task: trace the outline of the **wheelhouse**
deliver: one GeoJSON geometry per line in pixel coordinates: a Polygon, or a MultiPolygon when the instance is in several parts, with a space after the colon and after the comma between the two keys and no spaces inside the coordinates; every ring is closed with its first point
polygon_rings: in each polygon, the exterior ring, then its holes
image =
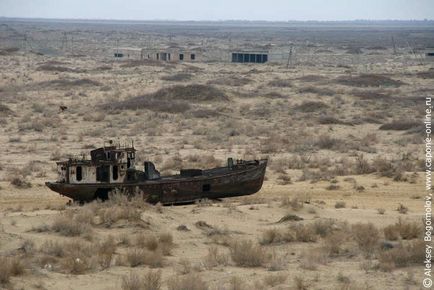
{"type": "Polygon", "coordinates": [[[135,153],[136,151],[133,146],[129,147],[111,146],[105,146],[100,148],[95,149],[90,152],[91,159],[77,159],[71,158],[65,161],[57,162],[58,176],[58,182],[74,184],[101,183],[123,183],[128,175],[128,170],[135,169],[135,153]]]}

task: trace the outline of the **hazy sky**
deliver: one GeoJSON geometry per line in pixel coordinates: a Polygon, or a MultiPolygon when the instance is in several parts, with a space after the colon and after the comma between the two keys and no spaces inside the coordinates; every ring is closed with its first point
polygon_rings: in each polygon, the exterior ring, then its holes
{"type": "Polygon", "coordinates": [[[0,0],[0,16],[13,17],[62,18],[105,19],[148,20],[158,19],[163,20],[227,20],[231,19],[244,20],[340,20],[367,19],[434,19],[434,0],[285,0],[155,0],[151,1],[147,0],[0,0]]]}

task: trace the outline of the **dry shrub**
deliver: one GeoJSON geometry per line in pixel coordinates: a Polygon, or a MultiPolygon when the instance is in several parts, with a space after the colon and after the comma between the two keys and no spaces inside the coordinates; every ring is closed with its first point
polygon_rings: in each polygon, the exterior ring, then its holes
{"type": "Polygon", "coordinates": [[[110,237],[103,241],[91,243],[80,240],[75,240],[64,243],[49,241],[46,242],[40,247],[39,252],[45,255],[40,258],[43,267],[46,263],[43,261],[50,261],[50,264],[54,264],[54,269],[58,269],[61,273],[82,274],[92,270],[102,270],[110,267],[116,249],[116,245],[113,239],[110,237]]]}
{"type": "Polygon", "coordinates": [[[299,105],[294,107],[294,110],[299,111],[305,113],[310,113],[323,110],[328,108],[330,107],[326,104],[322,102],[316,101],[305,101],[299,105]]]}
{"type": "Polygon", "coordinates": [[[416,240],[410,242],[406,244],[402,244],[398,247],[386,250],[380,253],[379,258],[380,265],[380,269],[387,271],[391,270],[397,267],[404,267],[408,266],[412,264],[417,264],[425,259],[425,242],[422,240],[416,240]]]}
{"type": "Polygon", "coordinates": [[[217,247],[213,246],[209,248],[208,247],[208,252],[203,261],[205,267],[209,270],[213,268],[221,265],[226,266],[228,265],[228,256],[220,253],[217,247]]]}
{"type": "Polygon", "coordinates": [[[324,250],[328,255],[329,256],[333,257],[334,256],[338,256],[344,253],[345,252],[342,247],[343,244],[347,241],[349,237],[347,233],[342,231],[336,231],[338,232],[333,232],[333,233],[326,236],[323,241],[324,245],[324,250]]]}
{"type": "Polygon", "coordinates": [[[339,228],[335,220],[331,219],[319,219],[314,222],[311,226],[313,227],[314,232],[318,235],[323,238],[326,237],[331,234],[338,228],[339,228]]]}
{"type": "Polygon", "coordinates": [[[9,283],[11,277],[14,276],[19,276],[23,274],[25,269],[23,262],[20,257],[4,257],[0,256],[0,285],[5,285],[9,283]]]}
{"type": "Polygon", "coordinates": [[[247,290],[248,288],[244,283],[243,279],[242,279],[239,277],[232,277],[229,282],[229,288],[225,288],[225,289],[230,290],[247,290]]]}
{"type": "Polygon", "coordinates": [[[136,267],[142,265],[148,265],[151,267],[155,268],[162,267],[163,265],[163,256],[162,252],[158,250],[156,251],[151,251],[144,249],[140,249],[134,248],[128,250],[125,257],[126,261],[127,264],[131,267],[136,267]]]}
{"type": "Polygon", "coordinates": [[[316,242],[318,238],[318,236],[315,231],[315,227],[311,224],[294,224],[296,225],[291,225],[290,228],[294,235],[296,241],[301,242],[316,242]]]}
{"type": "Polygon", "coordinates": [[[205,290],[209,289],[209,287],[207,283],[196,273],[193,273],[182,276],[179,276],[173,277],[167,281],[168,290],[205,290]]]}
{"type": "Polygon", "coordinates": [[[282,230],[275,228],[271,229],[267,229],[262,235],[262,237],[260,240],[260,244],[263,245],[275,244],[291,242],[295,240],[295,238],[290,231],[286,230],[282,230]]]}
{"type": "Polygon", "coordinates": [[[5,116],[11,115],[15,114],[14,113],[7,105],[3,104],[0,103],[0,113],[5,116]]]}
{"type": "Polygon", "coordinates": [[[320,135],[317,139],[315,143],[316,146],[321,149],[329,149],[327,150],[337,149],[343,144],[343,140],[326,135],[320,135]]]}
{"type": "Polygon", "coordinates": [[[232,86],[237,87],[246,85],[252,82],[252,79],[246,77],[242,77],[233,76],[226,78],[220,78],[209,81],[208,84],[217,85],[221,85],[232,86]]]}
{"type": "Polygon", "coordinates": [[[283,197],[281,201],[281,207],[290,207],[294,210],[297,211],[303,208],[304,206],[304,201],[300,198],[298,196],[291,198],[287,197],[283,197]]]}
{"type": "Polygon", "coordinates": [[[248,240],[244,240],[240,241],[236,241],[230,244],[230,251],[231,257],[237,266],[244,267],[255,267],[262,266],[266,262],[267,256],[266,252],[260,245],[255,245],[252,241],[248,240]]]}
{"type": "Polygon", "coordinates": [[[263,282],[266,286],[270,287],[274,287],[278,285],[282,284],[286,281],[287,277],[287,275],[285,274],[276,274],[274,275],[268,275],[264,277],[263,282]]]}
{"type": "Polygon", "coordinates": [[[408,209],[409,208],[404,205],[400,203],[397,209],[397,211],[401,214],[407,214],[408,210],[408,209]]]}
{"type": "Polygon", "coordinates": [[[291,81],[283,79],[277,79],[270,81],[268,84],[268,86],[273,87],[277,87],[281,88],[288,87],[292,87],[292,85],[291,81]]]}
{"type": "Polygon", "coordinates": [[[174,246],[173,239],[173,237],[171,233],[162,233],[159,235],[158,242],[158,246],[161,250],[164,256],[165,255],[170,255],[172,250],[174,246]]]}
{"type": "Polygon", "coordinates": [[[387,123],[384,124],[379,127],[380,130],[392,130],[401,131],[408,130],[419,127],[421,126],[421,122],[416,121],[412,120],[394,120],[393,122],[387,123]]]}
{"type": "Polygon", "coordinates": [[[83,121],[100,122],[104,120],[106,115],[102,112],[88,112],[84,115],[83,120],[83,121]]]}
{"type": "Polygon", "coordinates": [[[149,270],[151,271],[147,271],[145,275],[139,275],[136,273],[131,272],[128,276],[123,276],[122,279],[121,290],[157,290],[161,289],[162,285],[162,275],[161,270],[155,271],[149,270]]]}
{"type": "Polygon", "coordinates": [[[346,203],[343,201],[338,201],[336,202],[334,207],[337,209],[344,208],[346,207],[346,203]]]}
{"type": "Polygon", "coordinates": [[[290,176],[285,174],[282,174],[277,177],[278,183],[278,184],[283,185],[292,184],[291,178],[290,176]]]}
{"type": "Polygon", "coordinates": [[[341,187],[339,185],[333,184],[328,185],[325,189],[328,190],[339,190],[341,187]]]}
{"type": "Polygon", "coordinates": [[[207,102],[228,101],[227,97],[223,92],[212,86],[200,85],[194,84],[192,85],[182,86],[180,85],[161,89],[155,93],[134,97],[124,101],[109,103],[102,106],[103,109],[109,109],[113,110],[120,109],[130,109],[134,110],[141,109],[148,109],[154,111],[173,113],[183,113],[190,109],[190,103],[195,102],[207,102]]]}
{"type": "Polygon", "coordinates": [[[10,184],[17,188],[21,189],[25,189],[33,187],[31,186],[33,185],[29,182],[25,180],[25,178],[17,176],[11,179],[10,184]]]}
{"type": "Polygon", "coordinates": [[[298,89],[299,93],[305,93],[316,94],[320,96],[331,96],[335,95],[336,92],[328,88],[324,87],[320,87],[308,86],[309,87],[305,87],[298,89]]]}
{"type": "Polygon", "coordinates": [[[156,236],[151,234],[152,235],[146,234],[141,234],[135,237],[135,245],[142,248],[146,248],[151,251],[155,251],[159,247],[158,240],[156,236]]]}
{"type": "Polygon", "coordinates": [[[41,82],[37,84],[37,87],[45,87],[55,89],[64,89],[76,87],[90,87],[101,86],[101,83],[98,82],[90,79],[85,78],[81,79],[67,79],[61,78],[63,79],[59,79],[41,82]]]}
{"type": "Polygon", "coordinates": [[[294,288],[297,290],[308,290],[310,287],[303,277],[299,276],[295,276],[294,279],[294,288]]]}
{"type": "Polygon", "coordinates": [[[324,125],[329,125],[338,124],[345,125],[349,125],[349,123],[342,121],[339,119],[333,116],[329,115],[323,115],[318,118],[318,123],[324,125]]]}
{"type": "Polygon", "coordinates": [[[352,229],[352,235],[358,246],[365,254],[369,256],[373,254],[377,249],[379,245],[379,241],[380,235],[378,229],[371,223],[363,224],[359,223],[353,225],[351,231],[352,229]]]}
{"type": "Polygon", "coordinates": [[[58,72],[63,72],[78,73],[82,73],[86,71],[82,69],[71,68],[63,66],[52,64],[54,63],[47,63],[39,66],[38,66],[36,70],[39,71],[58,72]]]}
{"type": "Polygon", "coordinates": [[[426,79],[434,79],[434,69],[431,68],[427,71],[418,72],[416,75],[421,78],[426,79]]]}
{"type": "Polygon", "coordinates": [[[75,236],[86,235],[91,234],[92,230],[91,226],[86,222],[78,221],[74,219],[71,214],[63,214],[55,217],[52,225],[51,226],[51,230],[56,232],[64,236],[75,236]]]}
{"type": "Polygon", "coordinates": [[[329,263],[328,253],[323,250],[324,249],[318,248],[316,248],[311,250],[303,252],[301,257],[300,266],[302,269],[311,270],[313,270],[312,271],[317,269],[318,265],[325,265],[329,263]]]}
{"type": "Polygon", "coordinates": [[[97,214],[100,217],[103,224],[108,227],[112,226],[119,221],[124,220],[130,222],[141,222],[141,213],[137,209],[131,208],[127,206],[115,206],[117,205],[109,207],[103,208],[98,209],[97,214]]]}
{"type": "Polygon", "coordinates": [[[363,74],[356,76],[343,76],[336,79],[336,83],[348,86],[361,87],[398,87],[406,83],[398,80],[394,80],[386,76],[373,74],[363,74]]]}
{"type": "Polygon", "coordinates": [[[186,73],[176,73],[176,74],[165,76],[164,76],[160,79],[167,81],[188,81],[192,79],[192,74],[186,73]]]}
{"type": "Polygon", "coordinates": [[[179,263],[180,268],[179,266],[178,272],[183,275],[187,274],[191,272],[193,267],[192,268],[192,264],[189,259],[183,258],[181,258],[178,263],[179,263]]]}
{"type": "Polygon", "coordinates": [[[300,77],[299,77],[296,79],[302,82],[314,82],[321,81],[326,79],[327,78],[321,75],[305,75],[300,77]]]}
{"type": "Polygon", "coordinates": [[[374,171],[372,167],[369,163],[368,160],[366,160],[363,154],[359,154],[361,155],[357,155],[355,165],[355,172],[358,174],[368,174],[373,172],[374,171]]]}
{"type": "Polygon", "coordinates": [[[400,218],[397,223],[387,226],[383,229],[385,237],[388,240],[392,240],[392,241],[401,239],[406,240],[415,239],[422,236],[422,228],[420,224],[416,222],[404,221],[400,218]]]}

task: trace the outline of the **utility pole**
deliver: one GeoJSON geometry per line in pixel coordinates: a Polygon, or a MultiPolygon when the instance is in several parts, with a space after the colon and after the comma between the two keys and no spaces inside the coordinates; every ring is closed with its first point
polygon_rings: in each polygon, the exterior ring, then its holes
{"type": "Polygon", "coordinates": [[[393,50],[393,54],[396,55],[397,53],[396,45],[393,35],[391,39],[392,39],[393,50]]]}
{"type": "Polygon", "coordinates": [[[293,47],[291,44],[290,49],[288,56],[287,64],[287,68],[288,70],[291,65],[292,67],[292,59],[293,51],[293,47]]]}

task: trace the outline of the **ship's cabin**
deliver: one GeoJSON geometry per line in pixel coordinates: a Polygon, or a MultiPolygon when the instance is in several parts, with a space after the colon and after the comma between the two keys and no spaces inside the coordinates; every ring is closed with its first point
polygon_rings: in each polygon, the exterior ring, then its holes
{"type": "Polygon", "coordinates": [[[95,149],[90,152],[91,159],[75,159],[71,158],[65,161],[57,162],[58,170],[58,181],[61,182],[74,184],[99,183],[121,183],[128,179],[129,172],[135,170],[135,153],[136,151],[133,146],[129,147],[111,146],[106,146],[95,149]]]}

